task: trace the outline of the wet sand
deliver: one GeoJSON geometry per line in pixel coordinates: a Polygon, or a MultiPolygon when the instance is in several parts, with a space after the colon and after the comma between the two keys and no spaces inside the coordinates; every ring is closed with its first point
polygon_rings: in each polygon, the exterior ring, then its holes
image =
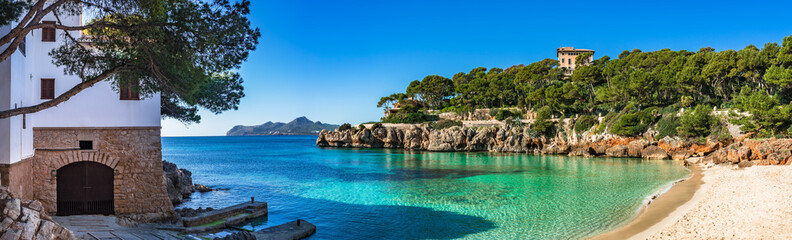
{"type": "Polygon", "coordinates": [[[691,176],[685,180],[677,183],[667,191],[656,198],[638,214],[638,217],[631,222],[624,226],[591,239],[599,240],[602,239],[627,239],[632,238],[645,239],[645,235],[655,232],[653,228],[666,219],[672,219],[677,218],[685,212],[684,210],[689,209],[693,199],[703,182],[701,169],[694,165],[688,166],[691,171],[691,176]]]}

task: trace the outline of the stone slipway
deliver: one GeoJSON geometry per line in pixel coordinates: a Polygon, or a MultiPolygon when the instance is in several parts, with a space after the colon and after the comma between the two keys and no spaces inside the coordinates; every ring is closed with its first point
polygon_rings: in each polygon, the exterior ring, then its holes
{"type": "Polygon", "coordinates": [[[287,240],[302,239],[306,238],[310,236],[316,232],[316,226],[306,221],[302,220],[298,220],[296,221],[290,222],[280,225],[272,227],[257,231],[253,233],[257,240],[287,240]]]}

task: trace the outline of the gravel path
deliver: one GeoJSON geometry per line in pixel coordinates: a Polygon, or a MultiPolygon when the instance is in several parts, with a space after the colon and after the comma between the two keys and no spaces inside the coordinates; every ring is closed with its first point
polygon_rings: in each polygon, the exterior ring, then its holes
{"type": "Polygon", "coordinates": [[[679,220],[647,239],[792,239],[792,229],[788,225],[792,220],[792,166],[757,166],[744,169],[734,169],[730,166],[716,166],[704,171],[704,184],[700,190],[707,192],[695,205],[692,209],[684,214],[679,220]]]}

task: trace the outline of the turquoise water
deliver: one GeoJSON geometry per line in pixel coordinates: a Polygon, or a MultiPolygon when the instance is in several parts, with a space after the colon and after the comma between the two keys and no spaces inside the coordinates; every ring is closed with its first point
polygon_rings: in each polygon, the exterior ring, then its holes
{"type": "Polygon", "coordinates": [[[257,229],[277,225],[300,218],[317,225],[317,232],[311,239],[449,239],[455,238],[490,239],[573,239],[589,237],[618,226],[633,218],[645,197],[670,183],[688,175],[689,171],[675,162],[637,159],[587,158],[518,154],[409,152],[398,150],[368,149],[317,149],[314,136],[262,136],[254,137],[162,137],[163,158],[191,171],[195,183],[228,190],[194,194],[191,200],[177,207],[222,207],[255,198],[269,203],[269,216],[245,227],[257,229]]]}

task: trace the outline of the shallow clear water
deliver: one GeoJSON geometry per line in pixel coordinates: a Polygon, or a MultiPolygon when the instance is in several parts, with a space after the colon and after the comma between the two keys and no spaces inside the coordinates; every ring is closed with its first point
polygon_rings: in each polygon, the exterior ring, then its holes
{"type": "Polygon", "coordinates": [[[228,190],[193,194],[192,199],[177,207],[221,207],[246,201],[252,197],[269,203],[269,216],[245,227],[259,229],[301,219],[316,224],[317,232],[311,239],[448,239],[452,238],[545,239],[575,239],[595,235],[624,223],[634,217],[645,197],[672,182],[690,174],[687,169],[672,161],[552,156],[538,156],[522,154],[412,152],[382,149],[317,149],[314,136],[260,136],[254,137],[166,137],[162,138],[163,158],[191,171],[194,182],[228,190]]]}

